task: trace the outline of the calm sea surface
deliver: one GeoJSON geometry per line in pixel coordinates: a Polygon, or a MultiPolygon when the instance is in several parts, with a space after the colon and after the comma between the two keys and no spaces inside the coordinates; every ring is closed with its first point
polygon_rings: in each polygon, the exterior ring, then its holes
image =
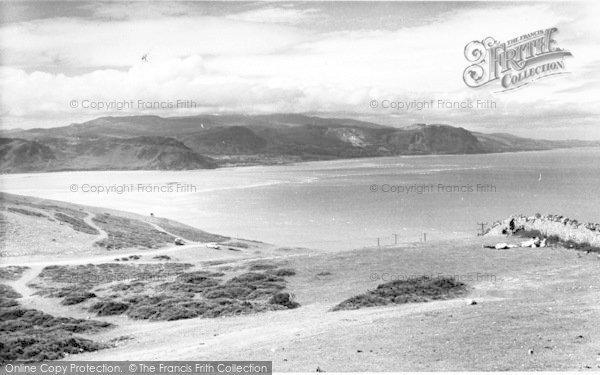
{"type": "Polygon", "coordinates": [[[393,157],[304,163],[292,165],[230,168],[214,170],[182,171],[71,172],[0,175],[0,190],[13,193],[123,210],[172,218],[211,232],[291,246],[337,249],[376,245],[378,236],[382,245],[392,244],[397,236],[398,242],[418,241],[424,231],[430,240],[476,235],[479,222],[491,222],[514,213],[535,214],[555,213],[586,221],[600,222],[600,149],[572,149],[534,152],[476,155],[393,157]],[[137,184],[144,184],[146,189],[173,189],[173,192],[140,191],[137,184]],[[84,192],[99,187],[114,189],[110,192],[84,192]],[[188,192],[177,192],[177,184],[188,192]],[[78,191],[72,192],[72,184],[78,191]]]}

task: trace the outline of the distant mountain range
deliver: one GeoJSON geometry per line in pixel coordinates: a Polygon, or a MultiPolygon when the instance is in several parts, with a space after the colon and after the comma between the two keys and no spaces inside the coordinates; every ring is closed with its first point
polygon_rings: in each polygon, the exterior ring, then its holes
{"type": "Polygon", "coordinates": [[[272,115],[238,115],[178,117],[165,118],[153,116],[104,117],[83,123],[48,129],[14,130],[0,132],[0,173],[75,170],[178,170],[212,168],[231,165],[272,164],[300,161],[419,154],[469,154],[536,150],[588,146],[600,146],[600,142],[570,140],[554,141],[522,138],[507,134],[488,134],[471,132],[463,128],[437,124],[432,125],[418,124],[402,128],[391,127],[350,119],[324,118],[293,114],[276,114],[272,115]]]}

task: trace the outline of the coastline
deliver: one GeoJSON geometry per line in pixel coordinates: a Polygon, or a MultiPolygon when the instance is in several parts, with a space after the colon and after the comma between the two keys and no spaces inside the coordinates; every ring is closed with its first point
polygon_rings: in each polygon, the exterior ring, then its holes
{"type": "Polygon", "coordinates": [[[117,169],[110,168],[92,169],[68,169],[24,171],[15,172],[7,171],[0,172],[0,176],[5,175],[19,175],[78,172],[168,172],[203,171],[231,169],[253,167],[272,167],[287,166],[310,165],[314,163],[323,163],[341,162],[359,160],[366,161],[364,160],[395,159],[408,159],[426,157],[441,157],[464,156],[490,155],[507,154],[533,153],[566,150],[571,150],[600,149],[600,145],[586,145],[588,146],[556,147],[543,149],[500,151],[476,153],[435,153],[368,156],[345,157],[339,158],[321,158],[313,160],[294,160],[278,162],[264,162],[248,163],[244,162],[236,163],[229,163],[222,165],[218,165],[214,168],[184,169],[145,169],[141,168],[129,169],[125,168],[117,169]]]}
{"type": "Polygon", "coordinates": [[[160,216],[175,218],[186,224],[234,237],[250,238],[283,245],[338,250],[376,245],[379,237],[382,245],[394,244],[396,233],[400,242],[418,241],[424,231],[432,239],[475,235],[478,231],[477,222],[490,222],[517,212],[543,213],[558,212],[587,221],[593,221],[597,216],[593,208],[597,198],[590,190],[598,181],[595,173],[585,172],[586,166],[597,158],[597,150],[554,150],[541,152],[482,155],[457,155],[446,157],[375,158],[302,163],[294,165],[245,167],[190,171],[166,171],[68,172],[43,174],[3,175],[0,190],[93,206],[124,210],[144,215],[153,212],[160,216]],[[485,183],[497,185],[496,193],[482,194],[396,194],[370,191],[369,186],[421,184],[428,183],[454,185],[485,183]],[[143,183],[160,188],[174,182],[195,185],[195,193],[149,193],[142,191],[119,194],[111,193],[71,192],[68,185],[75,184],[81,188],[82,184],[116,186],[143,183]],[[544,180],[537,181],[541,171],[544,180]],[[580,181],[575,186],[568,181],[580,181]]]}

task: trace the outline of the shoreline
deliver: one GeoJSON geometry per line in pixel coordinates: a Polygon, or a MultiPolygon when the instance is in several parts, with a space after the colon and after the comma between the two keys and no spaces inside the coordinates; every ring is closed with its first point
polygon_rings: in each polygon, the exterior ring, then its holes
{"type": "Polygon", "coordinates": [[[86,169],[60,170],[40,171],[12,172],[0,172],[0,176],[6,175],[51,174],[78,172],[173,172],[184,172],[201,171],[222,170],[252,167],[269,167],[292,166],[316,163],[325,163],[388,158],[399,159],[408,159],[424,157],[442,157],[465,156],[498,155],[557,151],[564,150],[600,149],[600,146],[586,146],[560,147],[536,150],[499,151],[497,152],[473,153],[468,153],[446,154],[442,153],[422,154],[409,154],[389,155],[341,158],[293,161],[277,163],[246,163],[217,166],[213,168],[189,169],[86,169]]]}
{"type": "MultiPolygon", "coordinates": [[[[597,152],[567,150],[531,152],[527,154],[506,153],[493,156],[456,156],[452,158],[427,157],[394,158],[346,159],[333,162],[312,162],[276,167],[235,167],[218,170],[176,171],[59,172],[0,176],[4,182],[0,190],[54,199],[98,207],[120,208],[143,215],[153,212],[157,215],[176,218],[187,224],[235,237],[254,238],[268,242],[291,246],[344,249],[376,245],[377,236],[387,245],[394,242],[393,234],[397,234],[402,242],[415,242],[424,231],[436,238],[465,237],[478,233],[477,222],[490,222],[517,212],[560,212],[589,221],[598,216],[592,209],[596,198],[584,200],[597,179],[592,172],[581,185],[573,186],[561,182],[562,170],[573,163],[584,165],[597,157],[597,152]],[[460,183],[490,182],[499,186],[496,194],[463,194],[405,195],[369,192],[369,186],[374,183],[460,183]],[[105,183],[109,185],[144,182],[156,185],[165,185],[173,181],[196,185],[196,193],[147,193],[141,192],[101,194],[69,191],[69,183],[105,183]],[[521,191],[530,197],[522,202],[510,196],[514,191],[521,191]],[[329,217],[321,208],[328,206],[334,211],[329,217]],[[288,204],[285,213],[274,207],[288,204]],[[540,170],[543,174],[543,181],[537,181],[540,170]],[[277,225],[280,220],[288,221],[287,225],[277,225]],[[552,164],[544,163],[546,159],[558,161],[552,164]],[[353,204],[344,204],[346,195],[353,204]],[[248,225],[255,218],[262,219],[248,225]]],[[[576,179],[581,168],[576,168],[568,173],[576,179]]]]}

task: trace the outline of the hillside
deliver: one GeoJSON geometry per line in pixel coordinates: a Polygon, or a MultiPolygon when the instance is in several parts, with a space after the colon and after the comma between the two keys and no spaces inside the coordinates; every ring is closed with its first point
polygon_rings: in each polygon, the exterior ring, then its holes
{"type": "Polygon", "coordinates": [[[103,137],[70,139],[57,137],[32,140],[9,138],[0,138],[0,172],[7,173],[42,171],[85,170],[169,170],[215,168],[217,164],[210,158],[197,154],[180,142],[173,138],[141,136],[143,137],[125,138],[103,137]]]}
{"type": "Polygon", "coordinates": [[[157,250],[172,246],[177,238],[183,239],[186,244],[227,241],[227,237],[205,232],[176,221],[153,216],[143,216],[130,213],[26,196],[17,195],[1,192],[0,223],[3,229],[0,233],[0,257],[6,259],[10,257],[27,257],[41,259],[46,259],[50,256],[55,260],[63,256],[74,256],[105,254],[109,256],[125,252],[157,250]]]}
{"type": "Polygon", "coordinates": [[[14,130],[1,133],[4,137],[0,139],[0,172],[7,173],[37,171],[122,169],[154,169],[167,170],[211,168],[227,165],[266,164],[313,160],[401,155],[432,154],[464,154],[540,150],[563,147],[598,146],[600,142],[535,140],[518,137],[508,134],[493,134],[473,133],[463,128],[440,124],[427,125],[421,124],[400,128],[349,119],[325,118],[293,114],[255,115],[254,116],[234,115],[221,116],[209,115],[165,118],[153,116],[104,117],[83,123],[49,129],[14,130]]]}

